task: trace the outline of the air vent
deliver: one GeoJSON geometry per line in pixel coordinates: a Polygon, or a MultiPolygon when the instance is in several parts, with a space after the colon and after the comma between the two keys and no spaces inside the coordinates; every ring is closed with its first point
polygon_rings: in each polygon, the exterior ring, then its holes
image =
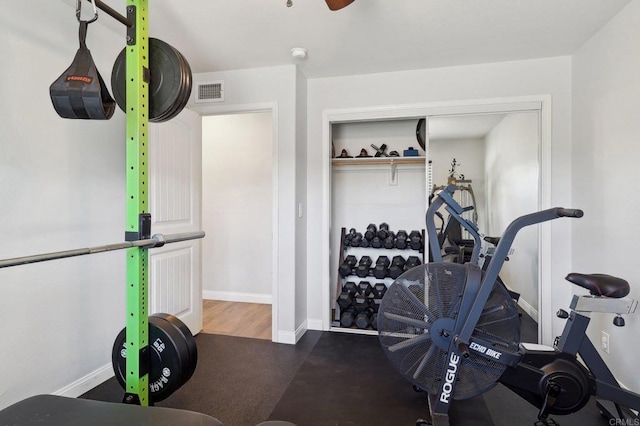
{"type": "Polygon", "coordinates": [[[197,90],[195,102],[197,103],[220,102],[224,101],[224,81],[215,81],[213,82],[199,83],[197,86],[197,90]]]}

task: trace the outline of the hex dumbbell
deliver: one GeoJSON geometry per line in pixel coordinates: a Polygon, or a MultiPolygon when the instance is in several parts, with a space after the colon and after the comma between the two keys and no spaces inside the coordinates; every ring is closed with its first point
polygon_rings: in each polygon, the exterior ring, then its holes
{"type": "Polygon", "coordinates": [[[406,261],[404,265],[404,270],[406,271],[418,266],[422,264],[418,256],[409,256],[406,261]]]}
{"type": "Polygon", "coordinates": [[[358,287],[355,282],[349,281],[344,284],[342,288],[342,291],[344,291],[348,292],[351,296],[355,296],[358,292],[358,287]]]}
{"type": "Polygon", "coordinates": [[[393,231],[389,231],[389,233],[387,237],[384,241],[383,244],[385,249],[391,249],[395,247],[395,234],[393,231]]]}
{"type": "Polygon", "coordinates": [[[344,241],[344,246],[347,247],[351,245],[351,241],[356,234],[356,232],[355,228],[351,228],[349,231],[349,233],[345,234],[344,241]]]}
{"type": "Polygon", "coordinates": [[[377,234],[377,228],[375,224],[369,224],[366,229],[364,236],[367,240],[371,241],[377,234]]]}
{"type": "Polygon", "coordinates": [[[338,296],[337,300],[337,304],[339,305],[341,312],[346,310],[351,306],[353,305],[354,299],[352,294],[351,294],[347,291],[342,291],[338,296]]]}
{"type": "Polygon", "coordinates": [[[406,231],[404,230],[399,230],[396,235],[396,240],[395,245],[397,249],[405,250],[408,246],[408,235],[406,231]]]}
{"type": "Polygon", "coordinates": [[[356,257],[352,255],[348,255],[343,261],[339,267],[338,271],[341,276],[345,277],[354,273],[354,269],[357,263],[357,259],[356,257]]]}
{"type": "Polygon", "coordinates": [[[377,235],[381,240],[385,240],[387,237],[389,233],[389,225],[384,222],[379,225],[377,235]]]}
{"type": "Polygon", "coordinates": [[[371,320],[372,317],[375,313],[372,308],[369,307],[362,311],[361,311],[356,315],[355,322],[356,327],[360,329],[366,329],[372,325],[371,320]]]}
{"type": "Polygon", "coordinates": [[[373,274],[377,279],[381,279],[385,278],[388,274],[389,264],[390,266],[390,259],[386,256],[379,256],[377,259],[376,264],[373,270],[373,274]]]}
{"type": "Polygon", "coordinates": [[[362,256],[356,268],[355,272],[358,277],[363,278],[368,276],[370,272],[370,268],[372,263],[372,259],[368,256],[362,256]]]}
{"type": "Polygon", "coordinates": [[[356,309],[352,306],[346,309],[347,310],[342,311],[340,319],[340,323],[342,327],[349,328],[353,326],[355,322],[355,319],[357,315],[357,313],[356,309]]]}
{"type": "Polygon", "coordinates": [[[367,297],[372,293],[373,289],[372,285],[367,281],[360,281],[357,288],[358,290],[357,292],[360,298],[367,297]]]}
{"type": "Polygon", "coordinates": [[[387,286],[383,283],[376,283],[373,287],[372,293],[374,297],[374,299],[379,300],[377,299],[382,299],[387,290],[387,286]]]}
{"type": "Polygon", "coordinates": [[[352,247],[360,247],[363,237],[361,233],[357,232],[355,232],[350,241],[352,241],[350,243],[352,247]]]}
{"type": "Polygon", "coordinates": [[[394,279],[398,278],[404,271],[404,268],[406,261],[403,256],[397,255],[393,257],[391,264],[389,268],[389,276],[394,279]]]}
{"type": "Polygon", "coordinates": [[[413,230],[409,235],[409,247],[414,250],[421,250],[423,246],[422,235],[423,234],[419,231],[413,230]]]}

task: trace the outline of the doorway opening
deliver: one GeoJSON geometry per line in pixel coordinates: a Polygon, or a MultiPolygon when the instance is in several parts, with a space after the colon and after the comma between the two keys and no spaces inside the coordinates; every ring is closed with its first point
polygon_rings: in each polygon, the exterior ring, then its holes
{"type": "Polygon", "coordinates": [[[202,274],[204,306],[204,332],[216,332],[222,334],[271,339],[275,328],[272,320],[277,312],[273,290],[274,236],[274,163],[273,116],[271,111],[252,112],[202,116],[202,227],[207,235],[202,244],[202,274]],[[216,317],[215,324],[207,324],[207,317],[216,317]]]}

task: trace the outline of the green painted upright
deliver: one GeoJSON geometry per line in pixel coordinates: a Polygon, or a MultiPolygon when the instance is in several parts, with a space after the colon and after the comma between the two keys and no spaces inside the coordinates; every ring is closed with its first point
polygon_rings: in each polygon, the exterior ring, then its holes
{"type": "MultiPolygon", "coordinates": [[[[140,215],[148,212],[148,149],[149,107],[148,102],[149,96],[148,71],[149,67],[148,52],[148,0],[127,0],[127,16],[132,17],[131,8],[135,8],[135,35],[133,43],[128,38],[126,50],[126,159],[127,168],[126,177],[126,231],[127,239],[131,239],[131,235],[140,234],[140,215]]],[[[148,364],[149,336],[148,313],[148,248],[132,248],[127,250],[126,337],[126,400],[146,406],[150,404],[148,371],[140,367],[148,364]]]]}

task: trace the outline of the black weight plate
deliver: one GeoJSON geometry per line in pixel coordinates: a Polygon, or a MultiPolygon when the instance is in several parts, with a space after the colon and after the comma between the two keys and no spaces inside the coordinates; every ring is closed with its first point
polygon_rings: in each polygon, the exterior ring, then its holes
{"type": "Polygon", "coordinates": [[[181,87],[182,89],[174,104],[166,112],[166,113],[149,121],[156,122],[162,122],[170,120],[180,113],[184,108],[190,97],[192,88],[192,75],[190,67],[188,63],[182,54],[178,50],[174,48],[175,53],[179,57],[181,64],[182,80],[181,87]]]}
{"type": "MultiPolygon", "coordinates": [[[[149,389],[150,399],[157,402],[165,399],[178,389],[184,382],[183,377],[184,361],[189,357],[181,335],[171,326],[167,325],[166,321],[158,318],[149,317],[150,339],[149,343],[150,355],[149,389]]],[[[126,355],[127,347],[125,339],[126,329],[123,329],[116,338],[112,352],[112,363],[116,378],[122,387],[126,390],[126,381],[125,377],[126,365],[126,355]]]]}
{"type": "Polygon", "coordinates": [[[418,123],[416,127],[416,137],[419,144],[423,150],[426,150],[425,146],[426,134],[426,119],[423,118],[418,120],[418,123]]]}
{"type": "Polygon", "coordinates": [[[172,118],[179,114],[185,107],[191,95],[192,87],[192,74],[191,69],[186,59],[181,53],[176,50],[180,57],[182,61],[183,65],[182,67],[184,76],[183,77],[183,83],[182,87],[183,89],[180,101],[177,105],[176,110],[172,114],[170,118],[172,118]]]}
{"type": "Polygon", "coordinates": [[[185,384],[190,379],[194,372],[196,367],[198,358],[196,340],[187,326],[178,318],[172,315],[161,313],[152,315],[155,317],[163,318],[173,325],[182,334],[187,345],[189,355],[188,370],[183,380],[185,384]]]}
{"type": "MultiPolygon", "coordinates": [[[[149,120],[152,121],[167,114],[180,99],[180,95],[183,89],[182,85],[183,79],[182,62],[178,53],[168,44],[158,39],[149,38],[149,67],[150,73],[149,96],[149,120]]],[[[126,110],[126,48],[120,52],[113,66],[111,82],[114,96],[119,107],[124,111],[126,110]]]]}

